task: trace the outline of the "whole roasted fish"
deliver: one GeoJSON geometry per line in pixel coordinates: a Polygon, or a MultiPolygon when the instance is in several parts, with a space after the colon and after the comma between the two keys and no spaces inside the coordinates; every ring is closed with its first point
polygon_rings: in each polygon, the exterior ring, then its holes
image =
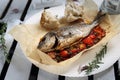
{"type": "Polygon", "coordinates": [[[94,23],[87,25],[89,24],[80,24],[78,23],[70,26],[62,27],[56,31],[51,31],[46,34],[40,41],[38,46],[38,50],[39,49],[44,52],[46,52],[54,50],[60,50],[65,48],[69,46],[83,38],[86,37],[95,26],[98,25],[98,21],[97,21],[93,22],[94,23]]]}

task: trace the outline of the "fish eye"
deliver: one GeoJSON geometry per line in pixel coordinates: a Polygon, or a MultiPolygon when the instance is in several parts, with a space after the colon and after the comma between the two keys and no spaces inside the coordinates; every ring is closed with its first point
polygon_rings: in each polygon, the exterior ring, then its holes
{"type": "Polygon", "coordinates": [[[70,35],[73,33],[69,32],[69,36],[70,35]]]}

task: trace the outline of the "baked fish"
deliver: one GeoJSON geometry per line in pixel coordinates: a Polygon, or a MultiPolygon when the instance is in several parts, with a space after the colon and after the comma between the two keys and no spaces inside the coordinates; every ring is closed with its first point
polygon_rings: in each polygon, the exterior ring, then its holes
{"type": "Polygon", "coordinates": [[[38,49],[44,52],[48,52],[54,50],[60,50],[65,48],[69,46],[83,38],[86,37],[95,26],[98,25],[98,21],[94,21],[93,23],[89,24],[80,24],[78,23],[70,26],[62,27],[55,31],[51,31],[46,34],[45,35],[40,41],[38,45],[38,49]]]}

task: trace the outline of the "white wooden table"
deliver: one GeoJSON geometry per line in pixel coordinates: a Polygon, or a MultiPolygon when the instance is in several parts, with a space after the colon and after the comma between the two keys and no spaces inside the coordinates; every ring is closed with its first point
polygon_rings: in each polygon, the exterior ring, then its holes
{"type": "MultiPolygon", "coordinates": [[[[7,34],[5,35],[7,50],[8,48],[8,53],[10,54],[11,60],[10,64],[6,63],[0,56],[0,80],[120,80],[120,76],[118,72],[118,68],[120,68],[118,65],[119,61],[119,60],[112,66],[106,70],[102,72],[95,75],[93,75],[86,77],[81,78],[81,77],[76,78],[70,77],[68,77],[56,75],[49,73],[37,68],[27,60],[23,54],[21,49],[19,45],[9,34],[7,34]]],[[[36,1],[34,0],[0,0],[0,20],[7,21],[7,30],[6,34],[14,25],[22,23],[19,21],[24,21],[34,14],[38,12],[43,9],[37,8],[35,10],[33,2],[34,3],[36,1]]],[[[40,0],[43,1],[50,1],[48,0],[40,0]]],[[[95,1],[99,1],[101,0],[97,0],[95,1]]],[[[45,6],[48,7],[50,6],[45,6]]],[[[1,51],[0,53],[1,55],[1,51]]],[[[61,1],[62,3],[62,0],[61,1]]]]}

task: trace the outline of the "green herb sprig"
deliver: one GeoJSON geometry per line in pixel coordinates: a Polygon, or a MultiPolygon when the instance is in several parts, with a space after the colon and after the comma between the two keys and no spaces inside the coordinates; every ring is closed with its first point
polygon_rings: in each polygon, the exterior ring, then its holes
{"type": "Polygon", "coordinates": [[[7,59],[8,54],[6,45],[5,44],[5,38],[4,38],[7,27],[7,24],[3,22],[0,22],[0,49],[3,50],[5,58],[6,61],[10,61],[7,59]]]}
{"type": "Polygon", "coordinates": [[[103,46],[103,47],[98,54],[96,54],[95,58],[92,62],[88,63],[88,65],[83,66],[81,70],[81,71],[85,71],[87,73],[85,74],[90,74],[94,69],[98,69],[100,67],[99,64],[103,64],[104,63],[100,61],[104,58],[105,53],[106,55],[107,49],[107,44],[103,46]]]}

